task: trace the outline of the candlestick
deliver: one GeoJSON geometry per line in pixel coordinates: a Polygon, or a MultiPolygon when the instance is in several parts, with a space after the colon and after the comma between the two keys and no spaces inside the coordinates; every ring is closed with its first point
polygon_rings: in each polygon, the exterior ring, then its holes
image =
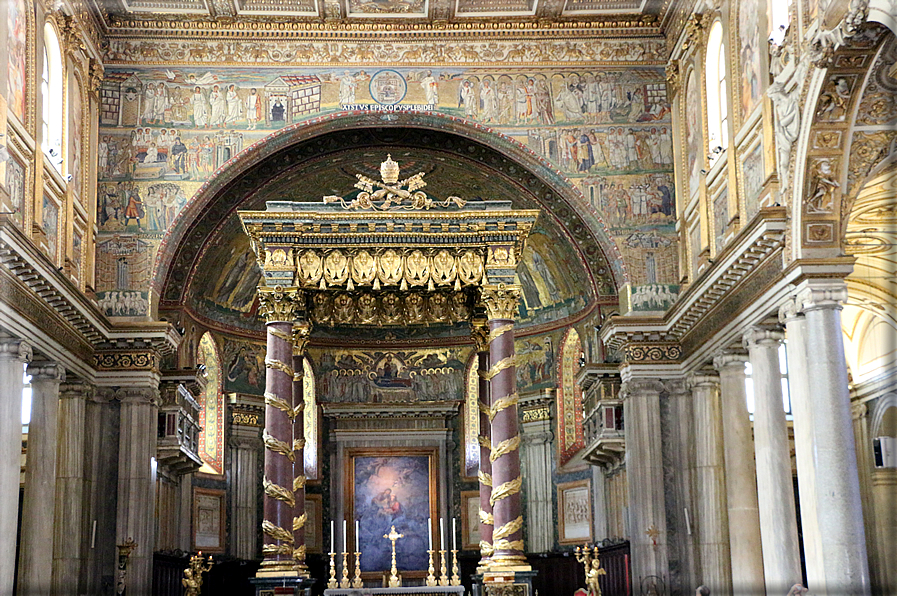
{"type": "Polygon", "coordinates": [[[450,585],[450,581],[448,576],[447,563],[446,557],[447,551],[443,549],[439,551],[440,553],[440,559],[441,559],[439,583],[440,586],[446,586],[450,585]]]}
{"type": "Polygon", "coordinates": [[[433,587],[437,585],[437,580],[435,576],[434,560],[433,558],[434,552],[431,547],[431,549],[427,551],[429,556],[428,567],[428,574],[426,578],[426,586],[433,587]]]}
{"type": "Polygon", "coordinates": [[[330,551],[330,572],[329,579],[327,585],[328,588],[333,589],[340,587],[336,578],[335,559],[335,553],[330,551]]]}
{"type": "Polygon", "coordinates": [[[461,584],[461,579],[459,573],[459,569],[457,557],[457,550],[453,548],[452,553],[452,568],[451,585],[456,586],[461,584]]]}
{"type": "Polygon", "coordinates": [[[428,547],[431,552],[433,550],[432,537],[432,518],[428,518],[428,547]]]}
{"type": "Polygon", "coordinates": [[[445,551],[445,547],[444,524],[444,518],[440,518],[440,541],[441,547],[440,552],[445,551]]]}
{"type": "Polygon", "coordinates": [[[355,572],[354,577],[352,581],[352,588],[363,588],[363,582],[361,576],[361,570],[360,561],[361,551],[355,553],[355,572]]]}
{"type": "Polygon", "coordinates": [[[348,552],[343,551],[342,573],[342,577],[339,583],[339,587],[342,588],[347,589],[351,587],[351,583],[349,578],[348,565],[348,552]]]}

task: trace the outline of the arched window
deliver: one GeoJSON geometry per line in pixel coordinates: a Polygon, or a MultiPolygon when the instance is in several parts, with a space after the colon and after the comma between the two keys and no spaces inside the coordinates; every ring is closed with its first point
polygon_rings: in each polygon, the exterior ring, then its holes
{"type": "Polygon", "coordinates": [[[708,123],[708,147],[712,162],[728,145],[728,109],[726,81],[727,76],[725,47],[721,22],[717,21],[713,24],[708,40],[705,69],[708,123]]]}
{"type": "Polygon", "coordinates": [[[61,54],[59,42],[55,30],[51,24],[47,23],[44,28],[43,62],[41,87],[42,103],[42,148],[49,158],[54,167],[61,172],[62,168],[62,144],[64,116],[61,54]]]}

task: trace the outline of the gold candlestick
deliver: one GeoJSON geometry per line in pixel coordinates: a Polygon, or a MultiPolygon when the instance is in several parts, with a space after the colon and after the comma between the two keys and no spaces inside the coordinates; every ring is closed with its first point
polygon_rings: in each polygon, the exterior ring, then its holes
{"type": "Polygon", "coordinates": [[[440,550],[441,566],[441,571],[439,581],[439,586],[446,586],[450,585],[448,576],[446,556],[447,552],[446,550],[440,550]]]}
{"type": "Polygon", "coordinates": [[[329,553],[330,559],[330,573],[329,580],[327,584],[327,588],[333,589],[338,588],[339,584],[336,578],[335,555],[337,553],[331,552],[329,553]]]}
{"type": "Polygon", "coordinates": [[[352,581],[352,588],[363,588],[363,582],[361,576],[361,571],[360,560],[361,552],[355,552],[355,568],[354,577],[352,581]]]}
{"type": "Polygon", "coordinates": [[[428,569],[428,574],[426,578],[426,586],[433,587],[437,585],[437,580],[435,576],[435,571],[434,564],[433,555],[435,551],[431,549],[427,551],[429,556],[428,569]]]}
{"type": "Polygon", "coordinates": [[[397,533],[394,526],[392,525],[390,533],[383,536],[385,538],[391,540],[392,545],[391,572],[388,582],[388,587],[401,587],[401,581],[397,573],[395,544],[396,540],[404,537],[404,534],[397,533]]]}
{"type": "Polygon", "coordinates": [[[342,572],[342,577],[339,583],[339,587],[342,588],[347,589],[351,587],[351,582],[349,578],[348,565],[348,552],[344,551],[342,554],[343,555],[342,572]]]}
{"type": "Polygon", "coordinates": [[[451,585],[456,586],[461,584],[461,579],[459,575],[459,570],[457,558],[457,549],[454,549],[451,551],[452,555],[452,568],[451,585]]]}

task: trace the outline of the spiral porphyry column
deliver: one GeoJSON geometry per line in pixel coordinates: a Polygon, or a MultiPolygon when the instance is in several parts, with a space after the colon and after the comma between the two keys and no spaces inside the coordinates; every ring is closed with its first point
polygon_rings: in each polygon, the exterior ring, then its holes
{"type": "Polygon", "coordinates": [[[486,318],[475,318],[471,324],[471,333],[475,343],[477,352],[478,388],[479,427],[478,437],[479,448],[479,498],[480,508],[479,512],[480,546],[481,558],[478,566],[482,568],[488,567],[491,562],[494,520],[492,506],[490,500],[492,488],[491,435],[489,381],[482,376],[488,373],[489,357],[489,330],[486,318]]]}
{"type": "Polygon", "coordinates": [[[488,285],[483,287],[481,296],[488,316],[489,337],[489,371],[481,376],[490,382],[491,400],[489,411],[491,422],[491,452],[489,458],[492,464],[492,477],[493,485],[489,501],[493,507],[493,551],[490,569],[518,569],[527,566],[524,554],[522,506],[521,501],[520,441],[517,405],[519,398],[516,388],[516,359],[514,341],[514,320],[521,292],[519,287],[511,285],[488,285]]]}
{"type": "Polygon", "coordinates": [[[305,446],[304,423],[305,402],[304,397],[304,367],[305,351],[309,340],[311,325],[306,320],[293,324],[292,340],[293,346],[293,361],[292,410],[287,414],[292,422],[294,455],[293,470],[293,492],[295,500],[293,511],[292,529],[294,542],[292,556],[299,576],[308,577],[306,562],[305,527],[307,520],[305,505],[305,486],[306,480],[304,450],[305,446]]]}
{"type": "Polygon", "coordinates": [[[301,300],[294,291],[259,289],[260,313],[265,317],[267,335],[265,400],[266,406],[263,436],[265,447],[264,461],[263,558],[257,576],[298,576],[293,556],[295,545],[293,521],[296,500],[294,490],[294,471],[295,453],[292,414],[294,372],[292,328],[301,300]]]}

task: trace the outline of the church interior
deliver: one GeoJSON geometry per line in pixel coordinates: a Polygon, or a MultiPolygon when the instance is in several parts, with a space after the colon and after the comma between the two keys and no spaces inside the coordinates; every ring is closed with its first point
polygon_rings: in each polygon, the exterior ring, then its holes
{"type": "Polygon", "coordinates": [[[0,154],[0,595],[79,596],[466,594],[477,596],[787,596],[884,596],[897,593],[897,8],[895,0],[7,0],[0,4],[0,154]]]}

